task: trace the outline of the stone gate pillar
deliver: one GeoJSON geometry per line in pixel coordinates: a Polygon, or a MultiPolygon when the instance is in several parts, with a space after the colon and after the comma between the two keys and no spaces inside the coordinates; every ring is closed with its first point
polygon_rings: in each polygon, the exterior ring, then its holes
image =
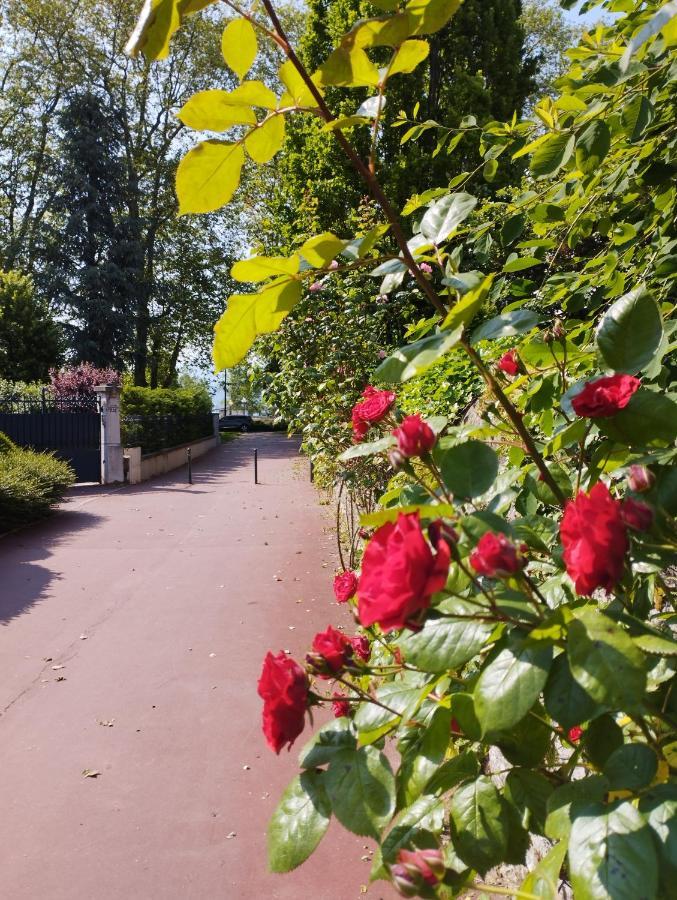
{"type": "Polygon", "coordinates": [[[120,387],[113,385],[99,385],[94,389],[100,400],[101,408],[101,480],[102,484],[120,483],[124,481],[123,447],[121,441],[120,418],[120,387]]]}

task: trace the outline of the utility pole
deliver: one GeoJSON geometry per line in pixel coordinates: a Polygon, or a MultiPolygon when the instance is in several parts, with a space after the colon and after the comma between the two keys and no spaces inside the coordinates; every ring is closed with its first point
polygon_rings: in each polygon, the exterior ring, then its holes
{"type": "Polygon", "coordinates": [[[227,410],[228,402],[228,392],[227,373],[227,369],[224,369],[224,415],[228,415],[228,408],[227,410]]]}

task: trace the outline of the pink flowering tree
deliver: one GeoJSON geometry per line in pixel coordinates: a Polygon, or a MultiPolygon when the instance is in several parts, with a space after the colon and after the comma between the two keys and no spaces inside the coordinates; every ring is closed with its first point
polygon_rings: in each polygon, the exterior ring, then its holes
{"type": "Polygon", "coordinates": [[[56,398],[75,402],[90,403],[95,396],[94,388],[98,385],[107,384],[121,386],[121,374],[112,368],[99,368],[90,363],[80,363],[78,365],[50,371],[50,381],[52,391],[56,398]]]}
{"type": "MultiPolygon", "coordinates": [[[[313,708],[324,707],[328,721],[299,747],[299,769],[269,823],[269,861],[273,871],[288,872],[313,853],[333,817],[353,833],[379,842],[371,878],[390,880],[404,897],[449,898],[477,890],[525,898],[556,897],[564,883],[582,900],[673,896],[677,864],[677,621],[671,572],[677,544],[674,450],[677,426],[673,368],[675,233],[674,145],[675,4],[651,0],[601,3],[616,16],[572,51],[572,68],[559,82],[561,94],[535,104],[533,120],[487,123],[482,129],[483,173],[491,181],[501,159],[528,161],[528,174],[499,200],[485,205],[463,189],[471,173],[452,173],[452,182],[411,198],[401,213],[393,209],[378,180],[380,113],[390,80],[413,70],[429,53],[429,38],[454,15],[457,0],[381,0],[382,15],[358,21],[316,72],[307,72],[285,34],[270,0],[252,10],[225,0],[238,16],[224,30],[223,56],[243,82],[234,92],[207,91],[191,99],[178,115],[191,128],[226,134],[200,142],[178,166],[177,189],[182,214],[210,212],[229,202],[245,164],[264,165],[282,148],[287,117],[310,116],[336,139],[382,211],[382,221],[364,235],[315,235],[288,258],[258,256],[236,263],[232,276],[253,288],[232,296],[216,328],[214,358],[218,369],[239,363],[258,335],[274,331],[306,291],[322,306],[322,287],[336,270],[376,276],[379,294],[404,286],[429,301],[430,318],[416,326],[418,339],[382,360],[345,424],[345,468],[370,459],[393,475],[376,511],[363,517],[360,569],[336,573],[334,595],[356,619],[353,635],[332,626],[309,639],[306,659],[294,660],[282,651],[267,653],[259,683],[265,740],[276,753],[299,743],[313,708]],[[457,421],[401,412],[397,390],[460,353],[474,364],[486,388],[469,416],[457,421]],[[285,54],[278,92],[246,77],[261,40],[273,40],[285,54]],[[368,87],[374,95],[346,119],[333,116],[325,91],[368,87]],[[537,837],[540,857],[519,885],[492,886],[492,870],[499,864],[523,865],[537,837]],[[353,127],[369,131],[369,153],[363,157],[349,139],[353,127]]],[[[173,15],[150,14],[139,24],[132,49],[161,57],[182,17],[210,4],[159,0],[173,15]]],[[[416,120],[416,111],[394,123],[411,139],[435,129],[442,150],[474,122],[454,128],[416,120]]]]}

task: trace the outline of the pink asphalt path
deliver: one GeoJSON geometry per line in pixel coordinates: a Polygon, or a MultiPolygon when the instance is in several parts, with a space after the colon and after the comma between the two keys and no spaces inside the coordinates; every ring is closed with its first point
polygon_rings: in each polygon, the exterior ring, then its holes
{"type": "MultiPolygon", "coordinates": [[[[195,484],[188,485],[181,471],[139,486],[75,491],[61,510],[48,521],[0,539],[0,896],[17,900],[213,900],[360,900],[368,883],[367,841],[350,835],[334,822],[312,859],[293,873],[282,876],[267,873],[264,829],[282,790],[296,772],[296,749],[277,758],[262,740],[256,683],[265,650],[289,649],[299,658],[316,631],[338,621],[351,624],[331,599],[331,578],[335,565],[333,536],[294,441],[275,434],[243,436],[195,463],[195,484]],[[259,446],[261,485],[252,484],[252,447],[259,446]],[[87,768],[101,773],[96,779],[82,776],[87,768]]],[[[367,898],[389,900],[396,895],[380,881],[367,889],[367,898]]]]}

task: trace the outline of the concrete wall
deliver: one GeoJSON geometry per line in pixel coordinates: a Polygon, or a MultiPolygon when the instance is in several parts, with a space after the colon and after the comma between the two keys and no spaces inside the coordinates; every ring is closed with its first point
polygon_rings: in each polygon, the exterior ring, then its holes
{"type": "Polygon", "coordinates": [[[153,477],[187,465],[187,448],[191,447],[192,461],[202,456],[221,442],[218,435],[201,439],[169,449],[149,454],[141,455],[141,447],[125,448],[124,453],[128,461],[127,482],[133,484],[145,481],[153,477]]]}

